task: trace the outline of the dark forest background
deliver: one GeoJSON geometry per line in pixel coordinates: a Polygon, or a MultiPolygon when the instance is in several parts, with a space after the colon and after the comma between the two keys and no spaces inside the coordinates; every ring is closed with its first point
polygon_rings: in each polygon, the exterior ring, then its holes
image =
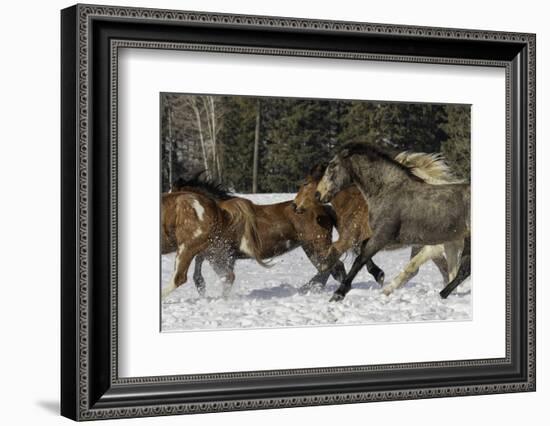
{"type": "Polygon", "coordinates": [[[394,153],[406,150],[434,153],[441,152],[457,177],[470,180],[470,105],[382,102],[347,100],[333,100],[168,94],[161,93],[161,155],[162,191],[168,191],[171,183],[180,177],[188,178],[204,170],[204,176],[236,192],[295,192],[313,165],[330,159],[339,146],[349,142],[368,142],[394,153]]]}

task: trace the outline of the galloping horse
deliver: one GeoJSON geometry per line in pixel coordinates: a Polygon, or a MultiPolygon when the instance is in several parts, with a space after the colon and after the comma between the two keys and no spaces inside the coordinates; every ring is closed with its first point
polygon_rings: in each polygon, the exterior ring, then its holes
{"type": "MultiPolygon", "coordinates": [[[[189,181],[180,180],[176,181],[169,196],[176,197],[184,197],[181,203],[188,204],[189,193],[209,199],[209,203],[204,205],[204,216],[208,205],[208,214],[215,218],[203,234],[204,225],[197,222],[192,210],[187,209],[187,238],[193,238],[200,232],[201,242],[200,249],[193,251],[195,260],[194,282],[200,294],[204,294],[204,279],[201,272],[202,262],[206,259],[211,263],[216,273],[224,278],[227,284],[224,290],[224,295],[229,291],[235,278],[233,271],[236,259],[252,258],[264,265],[263,260],[278,256],[298,247],[302,248],[314,266],[319,270],[332,241],[333,219],[329,210],[320,204],[303,215],[296,214],[292,200],[268,205],[256,205],[249,200],[231,195],[219,187],[201,180],[197,177],[189,181]]],[[[331,273],[340,283],[345,276],[345,268],[341,262],[337,262],[333,267],[316,274],[312,281],[324,285],[331,273]]],[[[175,244],[169,245],[171,238],[167,237],[167,247],[173,249],[175,244]]],[[[170,286],[163,296],[176,287],[170,286]]],[[[180,265],[177,254],[176,265],[180,265]]],[[[180,280],[176,286],[186,282],[180,280]]],[[[189,245],[182,240],[179,244],[189,245]]],[[[180,234],[184,234],[184,230],[179,229],[180,234]]]]}
{"type": "MultiPolygon", "coordinates": [[[[369,221],[372,231],[371,237],[362,242],[360,252],[347,276],[330,300],[342,300],[349,291],[354,277],[363,266],[379,251],[391,246],[416,245],[425,246],[417,256],[421,260],[428,259],[434,254],[429,251],[438,250],[453,253],[455,267],[448,273],[453,280],[459,277],[464,278],[464,274],[459,273],[459,267],[466,267],[460,261],[465,240],[470,238],[470,185],[463,183],[432,185],[425,179],[414,173],[411,166],[400,162],[370,144],[347,144],[329,163],[323,176],[317,187],[316,198],[323,203],[330,202],[338,192],[354,184],[358,187],[369,207],[369,221]]],[[[394,280],[387,288],[386,294],[390,293],[398,286],[394,280]]]]}
{"type": "MultiPolygon", "coordinates": [[[[176,256],[174,272],[167,288],[162,291],[163,298],[179,286],[186,282],[189,265],[194,257],[206,251],[211,257],[224,260],[213,264],[216,273],[221,276],[230,284],[234,281],[232,266],[226,253],[231,252],[231,244],[237,237],[245,241],[247,253],[262,264],[260,243],[255,218],[248,203],[243,200],[234,200],[230,209],[221,209],[215,200],[198,192],[182,192],[163,194],[161,203],[161,250],[163,254],[176,250],[176,256]]],[[[195,282],[199,293],[204,293],[204,283],[195,282]]]]}
{"type": "MultiPolygon", "coordinates": [[[[330,265],[340,258],[342,254],[352,249],[359,255],[361,243],[373,235],[369,225],[368,206],[357,186],[353,185],[337,193],[331,201],[336,217],[336,226],[339,236],[329,249],[326,264],[330,265]]],[[[457,182],[441,155],[416,152],[400,152],[394,159],[408,166],[416,176],[422,176],[429,184],[438,185],[457,182]]],[[[327,167],[326,163],[314,165],[294,200],[297,213],[303,212],[320,203],[315,197],[317,187],[327,167]]],[[[447,261],[443,252],[433,252],[432,259],[440,271],[444,281],[448,282],[449,278],[447,261]]],[[[381,286],[384,282],[384,272],[373,263],[371,258],[367,263],[367,268],[381,286]]],[[[405,283],[418,273],[418,266],[416,269],[406,268],[401,278],[405,283]]],[[[413,246],[411,253],[411,260],[421,251],[422,247],[418,246],[413,246]]]]}
{"type": "MultiPolygon", "coordinates": [[[[362,242],[369,238],[372,234],[368,218],[368,205],[358,188],[354,185],[341,190],[330,200],[336,216],[336,225],[339,235],[338,240],[332,244],[325,262],[329,265],[335,262],[344,253],[352,249],[358,254],[362,242]]],[[[416,176],[420,176],[427,182],[434,185],[452,183],[458,183],[440,154],[401,152],[394,159],[408,166],[416,176]]],[[[326,164],[320,164],[313,167],[298,192],[295,201],[297,213],[303,212],[319,203],[315,197],[316,188],[326,169],[326,164]]],[[[441,246],[440,250],[433,248],[431,252],[433,255],[432,259],[443,276],[444,282],[449,282],[448,265],[441,246]]],[[[367,263],[367,268],[379,284],[383,286],[384,274],[370,259],[367,263]]],[[[415,262],[411,263],[400,275],[401,285],[418,273],[418,266],[414,268],[415,262]]],[[[421,246],[413,246],[411,253],[411,260],[423,250],[421,246]]]]}
{"type": "MultiPolygon", "coordinates": [[[[371,231],[367,221],[361,219],[368,216],[368,208],[359,191],[356,187],[349,187],[336,194],[331,203],[335,218],[335,225],[339,235],[338,240],[332,243],[322,265],[332,265],[346,252],[351,249],[358,250],[361,242],[370,237],[371,231]]],[[[301,186],[294,200],[296,214],[302,214],[314,208],[318,208],[321,204],[315,197],[316,188],[324,172],[326,166],[316,165],[311,170],[305,181],[301,186]]],[[[385,274],[371,259],[367,264],[367,269],[379,284],[383,285],[385,274]]],[[[311,281],[301,288],[301,292],[308,292],[315,283],[311,281]]]]}

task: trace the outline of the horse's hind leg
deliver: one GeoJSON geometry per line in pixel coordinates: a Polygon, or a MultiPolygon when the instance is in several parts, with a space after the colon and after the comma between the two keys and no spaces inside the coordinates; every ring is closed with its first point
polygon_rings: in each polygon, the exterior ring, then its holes
{"type": "Polygon", "coordinates": [[[464,247],[464,240],[458,240],[456,241],[452,241],[444,244],[445,255],[448,267],[448,280],[453,282],[458,272],[461,258],[464,247]]]}
{"type": "Polygon", "coordinates": [[[201,271],[204,260],[204,255],[200,254],[195,257],[195,267],[193,276],[194,282],[198,292],[201,296],[205,296],[205,281],[201,271]]]}
{"type": "MultiPolygon", "coordinates": [[[[440,272],[442,276],[444,283],[447,283],[449,279],[448,276],[448,265],[446,259],[443,255],[439,255],[432,258],[432,260],[440,272]]],[[[411,260],[419,253],[423,246],[412,246],[410,258],[411,260]]],[[[418,273],[419,269],[415,270],[408,279],[409,280],[415,277],[418,273]]]]}
{"type": "Polygon", "coordinates": [[[445,299],[452,291],[470,275],[471,271],[471,247],[469,237],[464,240],[452,243],[449,247],[445,245],[447,260],[449,264],[449,277],[450,281],[444,289],[440,293],[441,297],[445,299]],[[457,268],[456,262],[461,262],[457,268]]]}
{"type": "Polygon", "coordinates": [[[414,256],[400,273],[393,279],[391,283],[386,286],[383,291],[385,295],[390,295],[395,290],[401,287],[412,277],[422,264],[423,264],[434,257],[442,254],[443,250],[443,245],[431,245],[422,247],[420,251],[414,256]]]}
{"type": "Polygon", "coordinates": [[[196,252],[189,248],[184,245],[186,244],[181,244],[178,248],[175,263],[175,269],[171,279],[167,287],[162,290],[162,297],[163,299],[170,293],[178,287],[183,284],[187,281],[187,274],[189,266],[196,252]]]}
{"type": "Polygon", "coordinates": [[[471,273],[471,266],[470,262],[471,258],[469,254],[462,257],[460,265],[458,272],[453,280],[440,292],[440,296],[444,299],[446,299],[452,291],[458,287],[471,273]]]}
{"type": "Polygon", "coordinates": [[[449,281],[449,277],[448,266],[446,258],[443,256],[437,256],[432,259],[432,260],[440,272],[444,283],[448,283],[449,281]]]}
{"type": "MultiPolygon", "coordinates": [[[[410,261],[422,250],[423,246],[412,246],[409,261],[410,261]]],[[[420,269],[416,269],[416,270],[412,272],[409,278],[409,280],[413,278],[418,274],[419,270],[420,269]]]]}

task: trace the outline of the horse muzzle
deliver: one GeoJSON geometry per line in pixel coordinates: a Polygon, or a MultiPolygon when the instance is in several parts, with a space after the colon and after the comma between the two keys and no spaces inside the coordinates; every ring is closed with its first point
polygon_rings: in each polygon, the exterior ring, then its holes
{"type": "Polygon", "coordinates": [[[305,209],[301,207],[300,207],[294,202],[292,202],[291,205],[293,209],[296,214],[303,214],[305,211],[305,209]]]}
{"type": "Polygon", "coordinates": [[[323,204],[328,203],[331,201],[332,197],[332,195],[328,193],[328,192],[322,195],[319,191],[316,191],[315,194],[315,199],[319,202],[323,204]]]}

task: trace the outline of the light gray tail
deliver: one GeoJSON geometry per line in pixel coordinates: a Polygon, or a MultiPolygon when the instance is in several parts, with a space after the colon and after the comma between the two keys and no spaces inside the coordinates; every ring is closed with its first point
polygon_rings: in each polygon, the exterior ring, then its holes
{"type": "Polygon", "coordinates": [[[405,151],[398,154],[394,159],[409,168],[413,174],[427,183],[434,185],[450,184],[455,183],[463,183],[455,177],[451,171],[444,158],[440,153],[434,154],[405,151]]]}

